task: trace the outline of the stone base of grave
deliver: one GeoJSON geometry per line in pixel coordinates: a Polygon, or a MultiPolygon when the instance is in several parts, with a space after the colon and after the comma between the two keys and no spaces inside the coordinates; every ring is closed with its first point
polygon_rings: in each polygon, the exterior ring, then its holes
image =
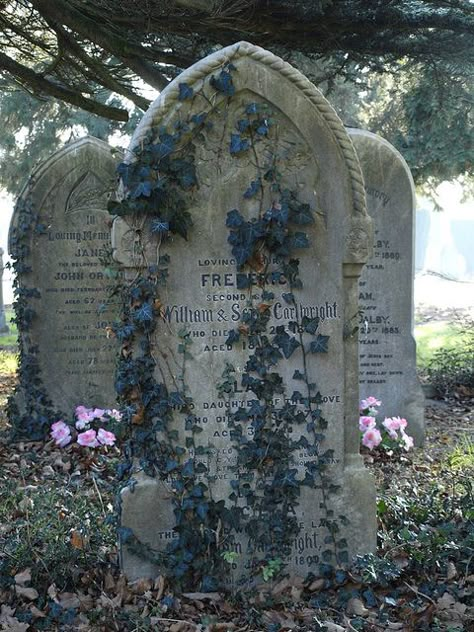
{"type": "Polygon", "coordinates": [[[160,574],[159,566],[146,558],[146,546],[155,551],[163,550],[174,536],[172,529],[175,523],[169,491],[165,483],[159,480],[141,474],[134,477],[136,481],[133,487],[125,487],[121,493],[121,526],[132,530],[135,537],[145,546],[143,551],[138,552],[126,543],[120,544],[120,561],[122,570],[129,581],[134,581],[142,577],[155,578],[160,574]]]}
{"type": "MultiPolygon", "coordinates": [[[[122,543],[120,549],[120,559],[122,571],[130,582],[144,577],[153,579],[160,575],[160,566],[153,558],[153,551],[164,551],[175,535],[172,529],[175,523],[170,492],[166,484],[159,480],[142,475],[135,477],[136,482],[133,486],[123,489],[121,493],[122,503],[121,526],[130,529],[143,548],[138,551],[133,543],[122,543]]],[[[340,492],[331,496],[330,507],[333,511],[335,521],[342,515],[349,521],[347,525],[340,524],[337,540],[344,538],[347,542],[347,551],[350,560],[356,555],[362,555],[375,552],[377,527],[375,507],[376,503],[374,478],[364,466],[360,455],[355,455],[349,459],[340,479],[336,481],[340,486],[340,492]]],[[[302,556],[306,559],[309,554],[317,553],[310,543],[315,530],[307,525],[300,535],[302,541],[308,540],[304,551],[295,551],[287,562],[286,571],[304,577],[310,572],[317,575],[321,556],[315,563],[299,565],[294,563],[295,556],[302,556]]],[[[252,582],[246,575],[244,568],[246,560],[244,556],[240,556],[232,579],[229,577],[224,580],[224,585],[241,584],[250,587],[252,582]]],[[[315,508],[320,504],[313,499],[312,503],[307,497],[310,490],[306,487],[302,493],[301,503],[314,508],[314,516],[308,524],[319,522],[320,512],[315,508]]],[[[331,547],[320,542],[321,550],[331,547]]]]}

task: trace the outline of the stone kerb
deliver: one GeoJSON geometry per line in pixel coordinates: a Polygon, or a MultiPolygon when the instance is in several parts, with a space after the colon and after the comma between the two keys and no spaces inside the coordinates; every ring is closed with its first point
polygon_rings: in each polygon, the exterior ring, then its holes
{"type": "Polygon", "coordinates": [[[407,431],[414,437],[417,445],[422,445],[425,435],[424,412],[424,397],[416,372],[416,345],[413,333],[414,310],[415,222],[416,201],[414,184],[408,165],[400,153],[382,137],[361,129],[348,129],[358,154],[365,181],[368,211],[374,221],[374,251],[372,257],[364,268],[359,283],[359,299],[363,312],[360,323],[360,393],[362,398],[372,395],[381,400],[380,418],[398,416],[406,418],[409,424],[407,431]]]}
{"type": "Polygon", "coordinates": [[[108,289],[111,283],[104,273],[105,262],[111,253],[111,219],[107,210],[107,200],[114,185],[116,160],[111,147],[96,138],[86,137],[70,144],[56,152],[32,173],[19,198],[11,222],[9,234],[9,252],[17,264],[18,285],[17,312],[22,349],[20,361],[20,383],[15,396],[17,415],[25,419],[46,402],[49,409],[70,416],[78,404],[109,407],[116,401],[113,379],[116,350],[116,344],[106,338],[106,330],[115,316],[114,308],[110,303],[108,289]],[[30,401],[34,394],[38,401],[30,401]]]}
{"type": "MultiPolygon", "coordinates": [[[[357,344],[358,276],[371,251],[371,221],[367,214],[360,166],[350,139],[333,109],[316,88],[296,70],[264,49],[242,42],[209,56],[181,74],[152,105],[133,136],[127,156],[129,162],[139,158],[142,144],[157,142],[158,134],[191,115],[193,102],[179,99],[180,84],[198,94],[204,91],[211,126],[204,129],[202,142],[196,146],[195,162],[198,185],[188,196],[189,210],[195,222],[186,241],[175,235],[159,242],[159,256],[169,256],[165,295],[152,345],[158,365],[156,376],[170,386],[180,370],[174,359],[177,342],[184,326],[193,342],[186,370],[186,390],[203,430],[197,435],[198,448],[206,453],[208,472],[205,477],[213,498],[227,501],[232,494],[231,478],[235,475],[239,449],[227,428],[228,416],[219,412],[225,406],[216,389],[229,362],[236,367],[237,381],[250,356],[245,344],[233,346],[225,342],[230,329],[236,326],[251,296],[239,289],[235,282],[236,268],[228,241],[227,212],[240,207],[245,217],[256,219],[259,205],[241,195],[255,177],[255,167],[274,151],[281,161],[282,187],[297,191],[300,200],[315,210],[313,224],[306,228],[311,246],[301,251],[300,268],[304,286],[293,308],[285,305],[285,282],[272,288],[269,327],[275,332],[279,326],[288,327],[293,314],[304,313],[319,317],[322,337],[331,339],[329,351],[306,359],[308,371],[320,390],[323,413],[328,420],[327,436],[320,448],[331,452],[330,471],[340,490],[330,502],[333,512],[347,516],[350,525],[342,528],[351,555],[375,550],[375,501],[373,481],[364,468],[359,454],[358,417],[358,349],[357,344]],[[254,160],[228,154],[229,143],[239,115],[249,102],[272,109],[277,129],[275,142],[266,137],[255,149],[254,160]],[[231,62],[235,93],[229,99],[210,87],[209,78],[231,62]]],[[[131,529],[140,542],[162,553],[173,538],[173,480],[153,481],[137,467],[133,475],[136,484],[122,493],[122,526],[131,529]]],[[[297,511],[300,530],[286,563],[299,576],[318,569],[326,530],[320,525],[320,491],[304,488],[297,511]]],[[[115,259],[123,265],[131,282],[156,256],[156,241],[143,229],[143,220],[132,216],[114,220],[112,239],[115,259]]],[[[123,544],[122,566],[129,579],[160,573],[160,566],[141,558],[123,544]]],[[[285,389],[291,392],[298,387],[294,377],[298,352],[279,365],[285,389]]],[[[235,533],[232,540],[239,557],[236,575],[242,579],[249,543],[235,533]]],[[[228,403],[237,408],[250,406],[252,395],[237,388],[228,403]]],[[[301,478],[313,455],[303,449],[293,457],[296,470],[301,478]]],[[[179,413],[175,414],[174,427],[184,441],[179,413]]],[[[268,275],[278,263],[268,256],[268,275]]],[[[270,193],[263,193],[262,204],[272,204],[270,193]]]]}

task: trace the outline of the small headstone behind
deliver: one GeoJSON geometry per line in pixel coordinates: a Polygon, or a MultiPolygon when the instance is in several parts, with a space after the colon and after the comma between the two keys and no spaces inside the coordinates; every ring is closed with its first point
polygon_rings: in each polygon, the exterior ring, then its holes
{"type": "Polygon", "coordinates": [[[359,158],[365,181],[368,211],[374,222],[374,248],[373,255],[364,268],[359,283],[359,300],[362,311],[360,323],[360,392],[361,400],[371,395],[382,401],[380,412],[381,417],[401,416],[408,420],[407,432],[413,436],[417,445],[422,445],[425,436],[424,413],[424,396],[416,372],[416,346],[413,334],[414,306],[413,296],[414,278],[414,256],[415,194],[412,176],[404,159],[392,145],[382,138],[365,130],[348,129],[359,158]]]}
{"type": "MultiPolygon", "coordinates": [[[[16,317],[19,322],[21,352],[19,373],[20,381],[15,398],[14,414],[27,423],[30,416],[37,417],[36,433],[41,434],[53,420],[37,413],[42,404],[52,411],[70,416],[78,404],[110,408],[115,401],[114,378],[116,343],[107,338],[106,331],[114,315],[114,308],[110,303],[108,288],[112,285],[104,270],[111,251],[111,219],[107,210],[108,196],[114,185],[116,161],[108,144],[91,137],[87,137],[65,146],[36,169],[19,198],[12,220],[9,237],[9,251],[16,264],[18,289],[16,304],[16,317]]],[[[17,427],[23,423],[17,419],[15,423],[17,427]]]]}

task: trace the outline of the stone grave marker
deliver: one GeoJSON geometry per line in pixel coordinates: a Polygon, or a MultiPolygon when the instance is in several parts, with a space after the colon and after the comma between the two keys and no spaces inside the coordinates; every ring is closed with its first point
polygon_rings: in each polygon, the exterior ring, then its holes
{"type": "MultiPolygon", "coordinates": [[[[348,517],[348,525],[339,524],[349,555],[375,550],[375,507],[373,478],[364,469],[359,452],[358,409],[358,343],[357,339],[358,279],[363,264],[369,258],[372,239],[359,164],[346,132],[331,106],[307,79],[277,56],[243,41],[207,57],[181,74],[154,102],[134,134],[128,154],[132,163],[145,146],[157,155],[169,140],[168,131],[196,123],[204,111],[207,120],[193,149],[197,184],[187,194],[187,206],[193,222],[186,240],[171,232],[161,238],[160,219],[154,218],[155,233],[145,232],[143,218],[134,215],[114,219],[112,242],[115,256],[129,282],[154,274],[165,256],[167,272],[166,285],[154,302],[156,328],[152,336],[151,356],[156,363],[155,378],[178,401],[187,396],[199,432],[186,431],[185,415],[176,404],[171,427],[180,446],[192,445],[179,454],[182,462],[204,463],[206,470],[196,478],[205,482],[215,503],[221,500],[231,509],[236,491],[257,473],[242,466],[241,451],[252,447],[262,405],[277,417],[288,403],[295,404],[292,420],[301,412],[307,421],[321,413],[328,422],[325,438],[315,447],[312,424],[297,425],[287,432],[301,445],[291,454],[287,474],[302,482],[311,464],[322,462],[339,490],[323,501],[330,488],[303,487],[295,512],[298,528],[285,561],[290,571],[300,576],[318,571],[329,533],[322,523],[329,515],[348,517]],[[297,250],[302,288],[279,272],[284,256],[262,254],[258,261],[238,267],[239,252],[229,242],[233,215],[228,213],[236,208],[253,227],[264,212],[276,214],[284,203],[285,190],[292,190],[314,219],[311,224],[302,219],[292,230],[305,232],[309,243],[297,250]],[[267,336],[285,347],[275,367],[283,381],[281,393],[269,402],[245,386],[243,376],[255,346],[247,341],[243,315],[268,312],[267,336]],[[305,388],[297,373],[305,370],[317,403],[303,403],[295,392],[305,388]],[[269,181],[278,176],[279,186],[262,185],[259,194],[254,196],[256,175],[265,173],[269,181]],[[246,145],[243,141],[248,124],[251,120],[262,140],[246,145]],[[301,329],[305,317],[319,327],[313,337],[301,329]],[[240,425],[233,413],[249,410],[249,417],[240,425]],[[241,331],[240,341],[229,344],[229,332],[241,331]],[[320,352],[308,353],[311,341],[321,343],[320,352]],[[268,112],[269,130],[264,115],[257,127],[258,112],[268,112]],[[298,321],[301,339],[291,326],[298,321]],[[272,164],[279,175],[269,174],[272,164]],[[238,441],[240,427],[244,440],[238,441]]],[[[138,462],[132,478],[134,484],[122,492],[122,528],[130,530],[140,543],[162,553],[178,538],[174,510],[181,503],[173,475],[155,479],[144,474],[138,462]]],[[[221,546],[235,554],[235,577],[245,579],[252,554],[252,536],[224,524],[221,546]]],[[[163,570],[150,556],[142,557],[125,542],[121,551],[122,566],[129,579],[156,575],[163,570]]],[[[154,418],[147,418],[147,404],[138,404],[137,389],[131,389],[130,400],[142,414],[133,420],[141,435],[154,418]]],[[[150,197],[144,180],[130,197],[132,203],[150,197]]],[[[143,308],[134,298],[131,308],[137,319],[143,308]]],[[[271,515],[276,507],[265,507],[262,514],[271,515]]],[[[246,504],[239,490],[237,505],[246,504]]],[[[135,342],[135,361],[141,352],[135,342]]]]}
{"type": "Polygon", "coordinates": [[[20,196],[10,225],[9,252],[17,262],[18,281],[21,292],[17,314],[21,321],[20,333],[23,350],[20,383],[15,399],[21,415],[28,415],[31,395],[34,390],[37,405],[47,402],[49,409],[71,416],[77,405],[112,407],[115,401],[114,376],[116,344],[107,338],[106,330],[115,314],[115,307],[111,305],[108,290],[112,282],[103,271],[111,251],[111,219],[107,209],[108,197],[114,186],[116,160],[108,144],[91,137],[87,137],[67,145],[55,153],[35,170],[20,196]]]}
{"type": "Polygon", "coordinates": [[[9,328],[6,321],[5,309],[4,305],[3,296],[3,277],[4,269],[3,256],[4,252],[2,248],[0,248],[0,334],[5,334],[9,333],[9,328]]]}
{"type": "Polygon", "coordinates": [[[412,176],[406,163],[398,151],[384,139],[367,131],[349,128],[349,133],[357,151],[364,176],[368,211],[374,222],[374,249],[372,257],[364,268],[359,283],[359,300],[363,312],[360,325],[360,393],[361,399],[371,395],[382,401],[379,418],[398,416],[406,418],[408,422],[407,432],[414,437],[417,445],[422,445],[424,438],[424,396],[416,372],[416,346],[413,334],[414,304],[413,298],[414,276],[414,258],[415,194],[412,176]]]}

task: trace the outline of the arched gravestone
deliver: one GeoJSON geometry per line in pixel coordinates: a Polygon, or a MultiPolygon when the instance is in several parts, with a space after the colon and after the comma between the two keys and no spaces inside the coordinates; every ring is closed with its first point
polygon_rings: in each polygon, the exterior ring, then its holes
{"type": "MultiPolygon", "coordinates": [[[[69,144],[55,153],[34,171],[19,198],[11,223],[9,237],[9,252],[17,262],[18,282],[20,293],[20,334],[23,347],[20,370],[20,383],[15,397],[19,415],[28,416],[41,403],[48,403],[49,410],[70,416],[78,404],[110,407],[116,400],[113,379],[117,344],[106,338],[106,329],[114,315],[108,292],[111,282],[104,273],[105,262],[111,251],[111,219],[107,209],[108,196],[114,185],[116,161],[109,146],[98,139],[87,137],[69,144]],[[25,326],[25,313],[29,314],[30,325],[25,326]],[[38,401],[30,401],[34,388],[38,401]]],[[[42,419],[45,425],[55,420],[42,419]]]]}
{"type": "Polygon", "coordinates": [[[424,397],[416,372],[416,346],[413,334],[414,304],[413,298],[414,274],[415,194],[413,180],[407,164],[401,155],[392,145],[382,138],[365,130],[348,129],[358,155],[365,181],[368,211],[374,222],[374,250],[372,258],[363,269],[359,284],[359,298],[363,312],[360,325],[360,395],[362,399],[372,395],[382,401],[379,418],[398,416],[406,418],[409,424],[407,430],[415,439],[417,446],[424,442],[424,397]]]}
{"type": "MultiPolygon", "coordinates": [[[[282,295],[291,289],[285,279],[268,284],[274,295],[262,308],[271,310],[269,332],[305,316],[320,318],[320,336],[330,336],[327,353],[313,353],[306,357],[308,374],[321,394],[321,410],[329,424],[319,452],[321,460],[325,458],[331,480],[341,486],[329,501],[335,518],[343,513],[349,524],[339,525],[350,555],[375,550],[375,501],[373,480],[364,468],[359,453],[358,408],[358,344],[357,340],[358,276],[370,254],[371,222],[367,215],[360,168],[349,137],[331,106],[304,76],[276,56],[244,41],[215,53],[195,64],[170,84],[148,110],[132,138],[129,156],[139,155],[142,144],[175,127],[177,120],[187,121],[195,106],[206,110],[208,123],[194,149],[198,185],[190,195],[189,211],[194,222],[186,241],[175,235],[159,244],[159,256],[169,255],[168,277],[152,348],[157,363],[156,378],[175,391],[176,375],[181,375],[179,346],[184,327],[192,344],[186,366],[187,395],[192,398],[194,415],[203,430],[193,438],[204,453],[208,471],[205,477],[213,499],[232,505],[233,479],[242,475],[235,468],[240,447],[228,429],[229,412],[250,406],[256,395],[241,388],[240,378],[250,353],[244,342],[228,345],[229,331],[236,328],[249,300],[262,301],[262,288],[239,289],[226,219],[229,211],[238,207],[248,220],[259,215],[259,202],[243,194],[255,178],[256,162],[263,164],[268,156],[278,155],[282,186],[289,187],[314,210],[315,223],[303,226],[311,245],[298,251],[303,289],[295,289],[296,304],[289,304],[282,295]],[[243,113],[267,106],[274,112],[276,130],[255,147],[255,154],[228,152],[243,113]],[[230,61],[235,93],[230,99],[213,87],[213,81],[230,61]],[[222,380],[228,362],[235,368],[235,387],[227,399],[219,396],[218,385],[222,380]],[[179,100],[179,94],[192,88],[197,99],[179,100]]],[[[171,479],[158,481],[135,471],[133,487],[122,492],[122,527],[130,529],[140,542],[159,552],[175,539],[173,507],[177,499],[171,479]]],[[[320,491],[304,487],[296,513],[300,529],[286,562],[291,571],[301,576],[311,571],[317,573],[328,534],[321,522],[325,515],[320,491]]],[[[121,263],[129,280],[135,279],[144,265],[154,261],[157,241],[143,235],[143,220],[115,219],[112,239],[115,258],[121,263]]],[[[277,364],[283,378],[285,393],[273,404],[280,407],[303,385],[293,376],[304,360],[299,349],[277,364]]],[[[130,579],[159,573],[161,568],[123,544],[121,555],[123,569],[130,579]]],[[[225,539],[236,554],[237,576],[244,577],[252,543],[240,533],[227,533],[225,539]]],[[[291,457],[299,479],[304,478],[306,465],[315,457],[302,447],[291,457]]],[[[173,424],[184,446],[186,440],[183,417],[176,413],[173,424]]],[[[275,261],[269,260],[265,278],[270,279],[275,261]]],[[[263,203],[271,206],[271,194],[263,203]]]]}

